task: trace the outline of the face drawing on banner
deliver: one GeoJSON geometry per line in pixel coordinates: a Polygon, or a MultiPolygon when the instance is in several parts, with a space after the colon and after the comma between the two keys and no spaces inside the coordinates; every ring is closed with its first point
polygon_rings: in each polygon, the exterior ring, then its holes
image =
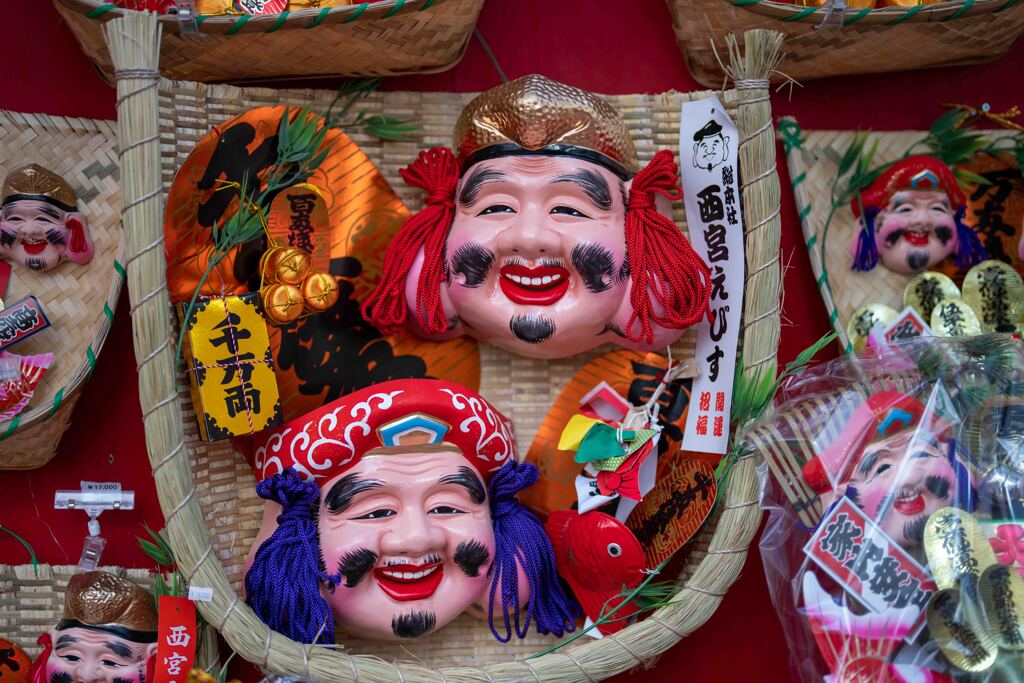
{"type": "Polygon", "coordinates": [[[709,171],[725,162],[728,158],[728,146],[730,138],[724,135],[722,126],[713,119],[693,134],[693,158],[692,162],[694,167],[709,171]]]}
{"type": "Polygon", "coordinates": [[[10,171],[5,179],[0,204],[0,256],[15,261],[36,272],[49,270],[67,260],[80,264],[88,263],[93,257],[93,246],[89,237],[84,216],[78,211],[74,192],[63,178],[35,163],[10,171]]]}
{"type": "Polygon", "coordinates": [[[409,446],[401,452],[365,456],[359,464],[325,485],[319,516],[322,559],[329,573],[341,573],[342,581],[327,597],[340,627],[347,633],[373,638],[412,638],[422,636],[455,618],[484,593],[490,581],[489,571],[494,553],[494,538],[485,485],[475,470],[467,466],[461,453],[449,446],[425,449],[409,446]]]}
{"type": "Polygon", "coordinates": [[[821,495],[823,509],[827,510],[832,504],[845,495],[861,508],[869,518],[876,522],[890,539],[912,553],[919,551],[928,517],[937,510],[956,504],[961,484],[968,483],[966,469],[950,455],[949,426],[914,397],[890,391],[874,394],[858,407],[838,438],[805,466],[803,476],[810,486],[821,495]]]}
{"type": "Polygon", "coordinates": [[[105,572],[95,571],[73,575],[68,585],[63,618],[41,639],[44,649],[33,665],[34,679],[46,683],[146,683],[147,662],[155,655],[157,647],[157,614],[153,596],[130,581],[105,572]],[[44,671],[46,678],[34,678],[44,671]]]}

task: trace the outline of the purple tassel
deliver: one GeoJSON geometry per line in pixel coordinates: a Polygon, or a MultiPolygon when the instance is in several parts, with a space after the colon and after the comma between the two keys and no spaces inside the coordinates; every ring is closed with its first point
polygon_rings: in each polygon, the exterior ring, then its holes
{"type": "Polygon", "coordinates": [[[511,639],[513,625],[510,620],[509,610],[513,611],[515,633],[521,639],[528,634],[531,619],[535,619],[538,633],[559,636],[576,629],[574,619],[580,612],[578,606],[567,597],[562,587],[555,564],[553,549],[541,523],[535,515],[517,501],[516,494],[536,482],[540,472],[534,464],[510,462],[496,472],[489,485],[489,490],[496,546],[494,576],[490,589],[488,614],[491,630],[497,640],[504,643],[511,639]],[[530,594],[524,623],[520,625],[518,566],[523,568],[528,580],[530,594]],[[494,624],[494,599],[500,583],[501,604],[505,635],[500,635],[494,624]]]}
{"type": "Polygon", "coordinates": [[[987,258],[987,253],[976,232],[964,223],[964,218],[966,211],[966,207],[962,205],[955,215],[955,219],[958,241],[958,246],[956,260],[957,266],[961,271],[965,271],[987,258]]]}
{"type": "Polygon", "coordinates": [[[256,486],[259,497],[281,504],[283,511],[277,518],[278,525],[272,535],[260,545],[245,579],[247,601],[258,617],[272,629],[298,642],[306,644],[334,642],[334,620],[329,605],[320,592],[320,583],[325,582],[333,588],[340,580],[340,575],[329,576],[320,570],[317,525],[320,490],[316,482],[305,482],[293,468],[286,468],[283,472],[266,479],[256,486]]]}
{"type": "Polygon", "coordinates": [[[859,233],[856,254],[852,268],[856,271],[866,272],[875,268],[878,262],[878,251],[874,231],[874,220],[879,210],[868,206],[864,211],[861,229],[859,233]]]}

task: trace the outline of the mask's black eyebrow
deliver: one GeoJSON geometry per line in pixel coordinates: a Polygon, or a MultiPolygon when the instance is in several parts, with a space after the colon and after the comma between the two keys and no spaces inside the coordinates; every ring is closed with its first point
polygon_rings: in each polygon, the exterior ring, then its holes
{"type": "Polygon", "coordinates": [[[579,169],[571,173],[554,177],[553,183],[567,182],[576,184],[582,189],[595,205],[604,210],[610,209],[612,204],[612,198],[609,185],[604,176],[590,169],[579,169]]]}
{"type": "Polygon", "coordinates": [[[39,207],[39,211],[44,214],[56,220],[60,220],[60,215],[58,211],[48,206],[43,206],[39,207]]]}
{"type": "Polygon", "coordinates": [[[72,645],[78,642],[78,639],[70,635],[63,635],[59,637],[55,646],[58,649],[63,647],[72,645]]]}
{"type": "Polygon", "coordinates": [[[124,659],[129,660],[133,658],[133,652],[131,648],[123,643],[112,641],[105,641],[104,646],[107,650],[124,659]]]}
{"type": "Polygon", "coordinates": [[[360,493],[384,486],[381,481],[361,479],[355,473],[344,476],[335,483],[325,497],[324,504],[331,513],[340,513],[349,507],[354,497],[360,493]]]}
{"type": "Polygon", "coordinates": [[[506,179],[508,175],[501,171],[485,167],[478,166],[472,170],[464,182],[458,197],[459,204],[464,205],[472,204],[476,199],[482,186],[489,182],[494,182],[506,179]]]}
{"type": "Polygon", "coordinates": [[[877,450],[864,458],[859,465],[858,471],[861,476],[867,476],[874,467],[881,455],[889,451],[877,450]]]}
{"type": "Polygon", "coordinates": [[[440,484],[453,484],[462,486],[468,491],[471,501],[475,504],[482,504],[486,498],[486,493],[483,485],[480,479],[474,470],[466,466],[460,466],[458,473],[442,477],[439,481],[440,484]]]}

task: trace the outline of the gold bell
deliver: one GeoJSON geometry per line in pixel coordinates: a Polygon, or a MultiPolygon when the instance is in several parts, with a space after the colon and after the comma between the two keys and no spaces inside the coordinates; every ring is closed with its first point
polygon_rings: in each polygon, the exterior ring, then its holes
{"type": "Polygon", "coordinates": [[[310,273],[302,283],[301,292],[306,307],[309,311],[317,313],[330,309],[337,301],[339,297],[339,289],[335,278],[327,273],[315,271],[310,273]]]}
{"type": "Polygon", "coordinates": [[[299,288],[291,284],[275,283],[262,288],[261,293],[265,317],[274,324],[283,325],[296,321],[303,314],[303,299],[299,288]]]}

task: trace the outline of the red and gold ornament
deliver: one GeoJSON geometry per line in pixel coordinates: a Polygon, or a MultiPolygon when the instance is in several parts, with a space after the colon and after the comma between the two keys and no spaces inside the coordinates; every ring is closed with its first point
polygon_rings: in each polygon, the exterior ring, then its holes
{"type": "Polygon", "coordinates": [[[295,322],[304,315],[320,313],[330,309],[339,299],[339,289],[334,275],[313,269],[311,258],[307,252],[294,247],[273,246],[261,257],[261,271],[263,283],[261,294],[265,315],[272,324],[283,325],[295,322]]]}

